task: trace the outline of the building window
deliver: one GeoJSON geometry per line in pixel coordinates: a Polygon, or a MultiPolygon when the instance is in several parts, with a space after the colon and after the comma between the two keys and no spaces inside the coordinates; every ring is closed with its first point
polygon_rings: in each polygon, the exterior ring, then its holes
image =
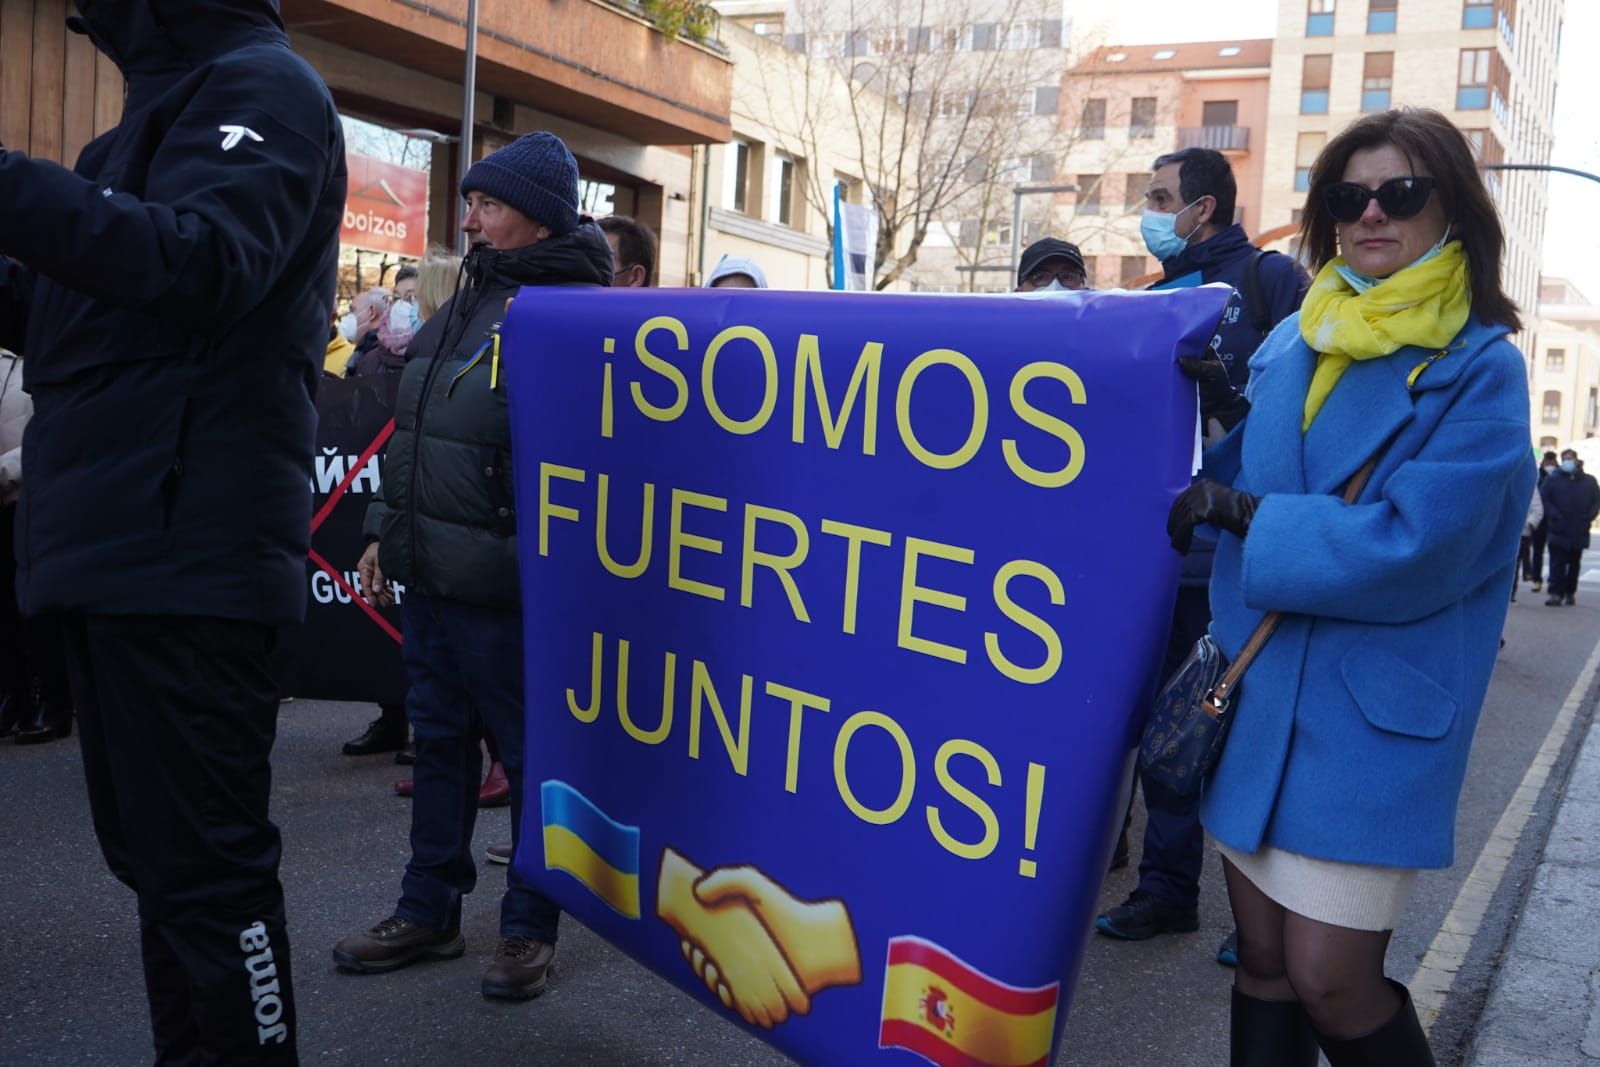
{"type": "Polygon", "coordinates": [[[1202,126],[1210,128],[1227,127],[1237,126],[1238,101],[1234,100],[1205,101],[1202,106],[1202,126]]]}
{"type": "Polygon", "coordinates": [[[1131,102],[1130,125],[1130,136],[1134,138],[1153,138],[1155,134],[1155,125],[1157,105],[1156,97],[1134,97],[1131,102]]]}
{"type": "Polygon", "coordinates": [[[1018,19],[1008,25],[997,28],[998,46],[999,50],[1026,50],[1040,47],[1043,24],[1040,20],[1018,19]]]}
{"type": "Polygon", "coordinates": [[[1119,267],[1119,284],[1125,284],[1138,277],[1148,272],[1146,258],[1142,256],[1121,256],[1119,267]]]}
{"type": "Polygon", "coordinates": [[[966,91],[949,91],[936,94],[935,103],[935,112],[938,118],[953,118],[967,115],[971,109],[973,101],[972,94],[966,91]]]}
{"type": "Polygon", "coordinates": [[[794,226],[796,219],[795,203],[799,186],[797,161],[791,157],[780,155],[776,157],[776,193],[775,218],[781,225],[794,226]]]}
{"type": "Polygon", "coordinates": [[[1456,106],[1458,110],[1475,110],[1486,109],[1489,105],[1489,90],[1492,49],[1488,48],[1461,49],[1456,106]]]}
{"type": "Polygon", "coordinates": [[[1366,53],[1364,59],[1361,110],[1365,112],[1383,111],[1390,107],[1394,58],[1394,53],[1390,52],[1366,53]]]}
{"type": "Polygon", "coordinates": [[[1031,108],[1030,113],[1036,115],[1056,115],[1059,109],[1060,95],[1060,87],[1056,86],[1036,87],[1027,97],[1031,108]]]}
{"type": "Polygon", "coordinates": [[[1462,21],[1461,25],[1463,29],[1472,29],[1491,28],[1494,24],[1494,0],[1464,0],[1462,21]]]}
{"type": "Polygon", "coordinates": [[[1547,424],[1559,424],[1561,417],[1561,392],[1556,390],[1545,391],[1543,396],[1542,423],[1547,424]]]}
{"type": "Polygon", "coordinates": [[[1565,350],[1561,348],[1547,348],[1545,370],[1550,371],[1563,371],[1565,363],[1565,350]]]}
{"type": "Polygon", "coordinates": [[[1303,57],[1302,87],[1300,113],[1305,114],[1328,114],[1329,90],[1331,82],[1331,54],[1308,54],[1303,57]]]}
{"type": "Polygon", "coordinates": [[[901,54],[907,51],[908,36],[900,29],[877,29],[866,32],[866,53],[870,56],[879,56],[901,54]]]}
{"type": "Polygon", "coordinates": [[[1306,37],[1332,36],[1334,32],[1334,20],[1335,0],[1307,0],[1306,37]]]}
{"type": "Polygon", "coordinates": [[[1398,0],[1369,0],[1367,27],[1367,34],[1388,34],[1396,32],[1398,0]]]}
{"type": "Polygon", "coordinates": [[[1106,98],[1091,98],[1084,102],[1079,132],[1080,137],[1084,139],[1103,139],[1105,135],[1106,117],[1106,98]]]}
{"type": "Polygon", "coordinates": [[[1553,451],[1557,448],[1558,442],[1558,438],[1546,436],[1540,438],[1539,447],[1541,451],[1553,451]]]}
{"type": "Polygon", "coordinates": [[[1303,132],[1298,135],[1297,143],[1294,187],[1296,191],[1309,191],[1312,166],[1326,143],[1327,136],[1326,132],[1303,132]]]}
{"type": "Polygon", "coordinates": [[[766,20],[752,23],[752,31],[759,36],[781,36],[784,24],[781,20],[766,20]]]}
{"type": "Polygon", "coordinates": [[[1081,215],[1098,215],[1101,211],[1101,194],[1102,174],[1080,174],[1077,178],[1077,213],[1081,215]]]}
{"type": "Polygon", "coordinates": [[[849,54],[849,33],[842,31],[811,33],[806,38],[806,44],[809,55],[813,58],[821,59],[842,58],[849,54]]]}
{"type": "Polygon", "coordinates": [[[1131,173],[1126,175],[1124,205],[1125,211],[1130,212],[1142,211],[1146,205],[1146,193],[1147,181],[1145,176],[1141,173],[1131,173]]]}
{"type": "Polygon", "coordinates": [[[750,143],[740,140],[734,140],[729,146],[725,158],[725,189],[724,202],[733,210],[743,213],[747,211],[751,156],[752,152],[750,143]]]}

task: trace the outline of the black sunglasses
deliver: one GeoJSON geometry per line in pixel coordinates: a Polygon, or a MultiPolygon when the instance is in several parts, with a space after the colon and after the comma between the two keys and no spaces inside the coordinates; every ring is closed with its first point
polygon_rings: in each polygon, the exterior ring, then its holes
{"type": "Polygon", "coordinates": [[[1419,214],[1425,207],[1435,185],[1433,178],[1424,176],[1395,178],[1385,181],[1375,190],[1355,182],[1340,182],[1329,185],[1324,191],[1325,206],[1333,220],[1346,223],[1357,221],[1364,213],[1369,202],[1375,199],[1386,216],[1400,220],[1409,219],[1419,214]]]}

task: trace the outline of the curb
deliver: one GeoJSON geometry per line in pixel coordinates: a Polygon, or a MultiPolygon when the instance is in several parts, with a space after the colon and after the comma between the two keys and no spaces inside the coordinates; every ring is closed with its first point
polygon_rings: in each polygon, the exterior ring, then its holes
{"type": "Polygon", "coordinates": [[[1596,718],[1587,729],[1523,906],[1502,958],[1464,1063],[1468,1067],[1500,1067],[1510,1063],[1542,1067],[1600,1067],[1600,718],[1596,718]]]}

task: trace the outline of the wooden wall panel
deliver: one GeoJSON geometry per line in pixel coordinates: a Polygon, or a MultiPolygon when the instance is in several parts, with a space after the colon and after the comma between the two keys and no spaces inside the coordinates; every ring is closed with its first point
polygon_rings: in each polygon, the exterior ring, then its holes
{"type": "Polygon", "coordinates": [[[63,137],[62,160],[69,164],[74,163],[85,145],[93,138],[96,132],[94,124],[96,84],[95,71],[97,50],[87,37],[68,31],[66,35],[65,77],[63,97],[63,137]]]}
{"type": "Polygon", "coordinates": [[[13,149],[28,151],[31,114],[31,76],[33,45],[33,0],[0,0],[0,142],[13,149]]]}
{"type": "Polygon", "coordinates": [[[70,12],[70,0],[0,0],[0,144],[70,166],[86,143],[117,124],[122,108],[124,85],[120,71],[84,37],[66,30],[65,21],[70,12]]]}
{"type": "Polygon", "coordinates": [[[29,151],[32,155],[58,161],[63,158],[63,106],[65,71],[65,17],[64,0],[37,0],[34,12],[29,151]]]}

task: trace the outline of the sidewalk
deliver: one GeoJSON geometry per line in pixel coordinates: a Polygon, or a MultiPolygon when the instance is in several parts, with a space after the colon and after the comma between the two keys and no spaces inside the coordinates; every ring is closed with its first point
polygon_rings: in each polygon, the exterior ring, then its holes
{"type": "Polygon", "coordinates": [[[1501,1067],[1507,1065],[1600,1067],[1600,717],[1589,728],[1565,790],[1526,901],[1506,949],[1465,1063],[1470,1067],[1501,1067]]]}

